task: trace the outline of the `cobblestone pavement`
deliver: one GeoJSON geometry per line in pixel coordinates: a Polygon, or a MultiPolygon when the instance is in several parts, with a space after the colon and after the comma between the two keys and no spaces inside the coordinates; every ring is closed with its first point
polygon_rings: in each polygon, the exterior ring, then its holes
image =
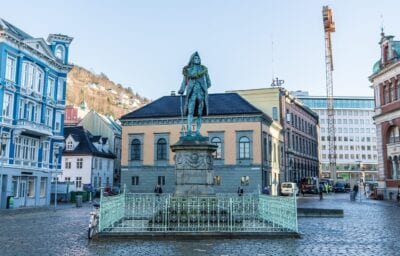
{"type": "Polygon", "coordinates": [[[144,255],[148,256],[169,255],[285,255],[316,255],[320,256],[349,255],[399,255],[400,247],[398,240],[400,233],[400,208],[397,203],[362,199],[355,202],[349,201],[349,194],[327,195],[321,202],[316,196],[307,195],[299,198],[298,203],[301,207],[336,208],[344,209],[344,218],[299,218],[299,229],[302,234],[302,239],[244,239],[192,240],[161,240],[107,239],[87,241],[87,228],[90,205],[85,205],[81,208],[76,208],[72,205],[61,205],[57,211],[46,209],[0,210],[0,255],[144,255]]]}

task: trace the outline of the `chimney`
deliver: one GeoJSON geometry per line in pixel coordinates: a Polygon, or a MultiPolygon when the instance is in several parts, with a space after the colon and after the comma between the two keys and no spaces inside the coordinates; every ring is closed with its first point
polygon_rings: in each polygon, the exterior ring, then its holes
{"type": "Polygon", "coordinates": [[[176,96],[176,95],[175,91],[171,91],[171,96],[176,96]]]}

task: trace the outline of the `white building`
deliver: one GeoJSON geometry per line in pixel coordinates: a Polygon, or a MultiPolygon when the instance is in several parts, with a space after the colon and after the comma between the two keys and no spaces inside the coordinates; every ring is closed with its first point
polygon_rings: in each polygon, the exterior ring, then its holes
{"type": "MultiPolygon", "coordinates": [[[[361,178],[364,180],[377,180],[377,149],[376,128],[372,117],[374,116],[374,97],[344,96],[336,96],[334,100],[335,136],[337,176],[346,180],[350,179],[354,181],[361,178]]],[[[294,92],[293,94],[297,96],[307,106],[319,114],[320,122],[320,129],[321,169],[323,177],[329,177],[329,155],[327,111],[327,101],[325,96],[308,96],[308,92],[294,92]]]]}
{"type": "Polygon", "coordinates": [[[81,191],[91,186],[95,190],[101,187],[113,187],[113,176],[115,155],[110,150],[109,142],[108,138],[98,136],[94,136],[88,131],[80,126],[76,127],[67,127],[64,129],[65,143],[65,147],[62,159],[62,175],[58,177],[60,182],[68,182],[72,185],[70,191],[81,191]]]}

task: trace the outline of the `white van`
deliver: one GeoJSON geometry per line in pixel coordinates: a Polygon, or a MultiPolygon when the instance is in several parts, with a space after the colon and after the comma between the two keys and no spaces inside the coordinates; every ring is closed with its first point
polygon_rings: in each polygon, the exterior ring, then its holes
{"type": "Polygon", "coordinates": [[[290,182],[284,182],[282,183],[281,184],[281,195],[292,195],[294,191],[297,196],[299,192],[299,190],[296,183],[290,182]]]}

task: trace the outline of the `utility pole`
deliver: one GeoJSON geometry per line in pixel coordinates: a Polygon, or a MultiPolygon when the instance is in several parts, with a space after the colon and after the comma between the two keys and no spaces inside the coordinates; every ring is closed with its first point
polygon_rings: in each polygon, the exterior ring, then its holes
{"type": "Polygon", "coordinates": [[[328,133],[329,157],[329,166],[331,178],[336,181],[336,159],[335,136],[335,125],[334,110],[333,87],[333,81],[332,77],[333,65],[332,54],[331,33],[335,31],[335,24],[333,21],[332,11],[328,6],[324,6],[322,12],[323,16],[323,20],[325,35],[325,51],[326,73],[326,81],[327,103],[327,111],[328,133]]]}

